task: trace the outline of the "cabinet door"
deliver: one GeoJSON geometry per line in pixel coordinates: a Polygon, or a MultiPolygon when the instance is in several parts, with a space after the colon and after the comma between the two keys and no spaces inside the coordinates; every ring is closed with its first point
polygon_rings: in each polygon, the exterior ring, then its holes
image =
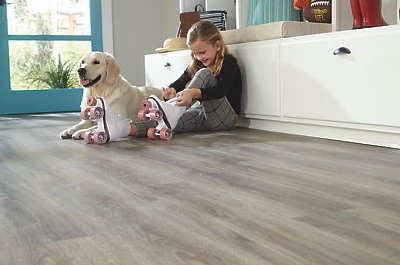
{"type": "Polygon", "coordinates": [[[146,86],[157,87],[159,88],[167,86],[178,78],[183,72],[189,64],[191,59],[190,55],[190,51],[186,50],[184,51],[172,52],[159,54],[155,54],[145,55],[145,74],[146,86]]]}
{"type": "Polygon", "coordinates": [[[357,123],[377,125],[400,126],[400,106],[399,101],[400,97],[399,80],[400,48],[400,30],[393,26],[383,30],[372,29],[348,32],[340,32],[340,34],[329,34],[322,38],[299,42],[291,42],[282,45],[282,108],[283,116],[301,118],[357,123]],[[352,54],[344,54],[334,55],[333,52],[340,47],[347,47],[352,54]]]}
{"type": "Polygon", "coordinates": [[[242,112],[248,116],[262,115],[273,116],[280,116],[279,89],[279,44],[246,43],[248,44],[231,45],[228,50],[236,57],[241,68],[243,81],[242,108],[242,112]]]}

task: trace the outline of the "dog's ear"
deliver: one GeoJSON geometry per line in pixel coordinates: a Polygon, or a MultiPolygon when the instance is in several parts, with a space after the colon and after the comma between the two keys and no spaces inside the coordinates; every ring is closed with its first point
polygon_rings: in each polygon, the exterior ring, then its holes
{"type": "Polygon", "coordinates": [[[106,68],[106,72],[105,83],[106,81],[107,85],[112,86],[119,80],[119,75],[121,74],[121,70],[115,59],[112,55],[108,54],[106,54],[106,64],[107,64],[106,68]]]}

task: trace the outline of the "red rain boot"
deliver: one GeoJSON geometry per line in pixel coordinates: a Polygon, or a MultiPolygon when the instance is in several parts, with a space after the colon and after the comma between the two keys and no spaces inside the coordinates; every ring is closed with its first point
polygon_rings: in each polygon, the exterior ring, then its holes
{"type": "Polygon", "coordinates": [[[363,27],[374,27],[388,25],[385,21],[382,16],[381,10],[382,2],[381,0],[359,0],[363,19],[363,27]]]}
{"type": "Polygon", "coordinates": [[[363,19],[359,0],[350,0],[351,9],[353,18],[353,29],[358,29],[362,28],[363,24],[363,19]]]}

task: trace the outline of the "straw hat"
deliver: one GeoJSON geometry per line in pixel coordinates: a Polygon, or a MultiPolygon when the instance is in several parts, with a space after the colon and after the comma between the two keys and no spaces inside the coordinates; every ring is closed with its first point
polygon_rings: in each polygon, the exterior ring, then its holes
{"type": "Polygon", "coordinates": [[[170,52],[175,51],[188,49],[188,47],[186,44],[186,38],[179,37],[175,37],[173,38],[169,38],[164,41],[163,48],[158,48],[154,50],[159,53],[170,52]]]}

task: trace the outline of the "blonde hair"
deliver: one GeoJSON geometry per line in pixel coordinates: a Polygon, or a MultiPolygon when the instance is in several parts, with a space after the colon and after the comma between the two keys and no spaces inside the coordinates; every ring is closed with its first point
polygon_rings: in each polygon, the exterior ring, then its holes
{"type": "MultiPolygon", "coordinates": [[[[187,36],[187,46],[199,39],[203,41],[208,41],[210,45],[215,45],[218,41],[221,45],[221,50],[217,53],[216,57],[215,62],[211,69],[210,68],[211,72],[214,76],[218,75],[222,68],[224,57],[227,52],[227,49],[220,32],[218,28],[211,22],[207,20],[201,20],[194,24],[189,30],[187,36]]],[[[203,67],[203,63],[196,59],[192,53],[192,61],[189,66],[189,71],[192,77],[193,77],[196,72],[203,67]]]]}

